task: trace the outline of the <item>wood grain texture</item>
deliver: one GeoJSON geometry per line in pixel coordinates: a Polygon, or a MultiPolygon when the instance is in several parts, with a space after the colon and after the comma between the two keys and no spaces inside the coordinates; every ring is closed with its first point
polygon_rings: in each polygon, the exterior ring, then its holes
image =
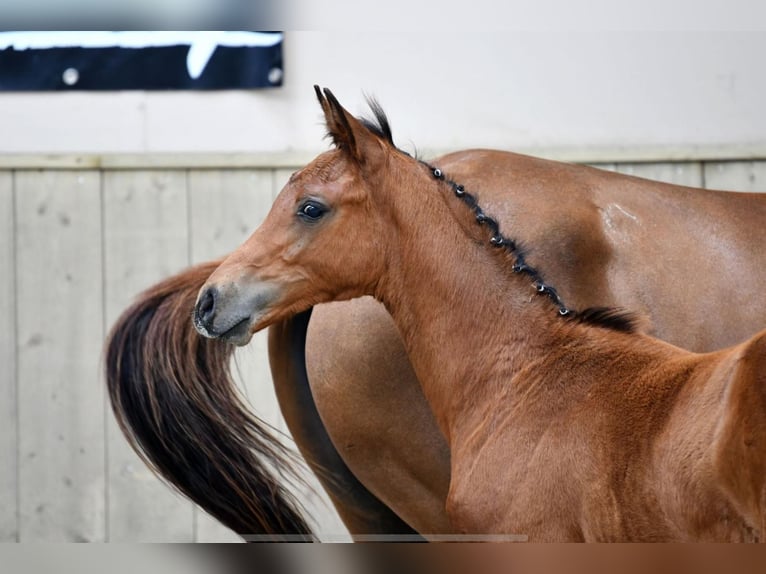
{"type": "MultiPolygon", "coordinates": [[[[203,152],[88,153],[9,153],[0,155],[0,170],[23,169],[70,169],[135,170],[144,171],[152,169],[162,170],[205,169],[215,170],[238,169],[297,169],[307,164],[327,147],[317,142],[317,149],[270,152],[207,153],[203,152]]],[[[565,162],[596,164],[640,162],[644,163],[728,161],[749,161],[766,159],[766,145],[761,143],[747,144],[729,144],[723,145],[695,146],[687,145],[631,146],[627,145],[600,147],[555,147],[521,146],[508,151],[565,162]]],[[[456,148],[436,148],[425,147],[418,149],[422,157],[433,158],[454,152],[456,148]]]]}
{"type": "Polygon", "coordinates": [[[693,187],[702,187],[703,183],[702,164],[682,162],[680,163],[667,162],[663,163],[622,163],[616,165],[616,171],[625,174],[652,180],[693,187]]]}
{"type": "Polygon", "coordinates": [[[17,318],[18,376],[20,541],[102,541],[105,535],[104,506],[104,390],[99,377],[101,348],[103,337],[100,180],[98,172],[23,172],[16,173],[17,318]]]}
{"type": "Polygon", "coordinates": [[[12,172],[0,173],[0,542],[15,542],[18,537],[17,445],[16,376],[16,341],[15,336],[16,310],[15,287],[15,237],[13,183],[12,172]]]}
{"type": "Polygon", "coordinates": [[[749,161],[745,162],[713,162],[704,164],[704,172],[705,184],[707,188],[731,191],[756,192],[766,192],[766,161],[749,161]]]}
{"type": "Polygon", "coordinates": [[[606,171],[616,171],[616,164],[612,163],[591,163],[587,165],[589,165],[592,167],[606,171]]]}
{"type": "MultiPolygon", "coordinates": [[[[186,175],[181,171],[112,171],[104,173],[104,250],[105,305],[107,326],[111,326],[120,314],[142,290],[188,265],[188,235],[186,175]]],[[[110,412],[107,417],[108,463],[108,540],[117,542],[162,541],[193,541],[193,520],[192,503],[178,495],[157,478],[129,447],[110,412]]]]}

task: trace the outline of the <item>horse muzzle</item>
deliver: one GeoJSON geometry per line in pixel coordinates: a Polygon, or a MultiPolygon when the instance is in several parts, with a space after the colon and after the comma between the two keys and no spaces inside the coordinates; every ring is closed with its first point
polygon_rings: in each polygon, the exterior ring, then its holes
{"type": "Polygon", "coordinates": [[[200,334],[208,338],[221,339],[239,346],[247,344],[252,337],[253,327],[263,315],[276,294],[274,289],[266,284],[245,288],[232,284],[222,286],[214,285],[203,287],[198,296],[193,313],[193,324],[200,334]]]}

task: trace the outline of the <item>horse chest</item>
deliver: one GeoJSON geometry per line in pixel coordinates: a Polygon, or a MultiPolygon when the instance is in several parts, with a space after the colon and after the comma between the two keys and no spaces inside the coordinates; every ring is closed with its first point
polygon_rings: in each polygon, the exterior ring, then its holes
{"type": "Polygon", "coordinates": [[[541,429],[538,423],[519,421],[489,432],[475,431],[462,439],[458,435],[452,446],[452,478],[446,509],[454,528],[459,532],[475,534],[508,534],[526,536],[531,541],[597,541],[643,539],[673,539],[672,535],[664,526],[656,504],[645,496],[642,470],[624,462],[617,454],[603,449],[597,437],[603,433],[602,425],[595,419],[583,420],[577,416],[561,418],[541,429]]]}
{"type": "Polygon", "coordinates": [[[477,534],[505,534],[525,536],[532,540],[576,540],[581,538],[572,509],[577,496],[570,477],[576,470],[572,464],[572,457],[566,453],[567,445],[561,438],[561,429],[551,428],[543,435],[519,426],[511,426],[484,436],[479,431],[461,440],[457,436],[452,449],[452,477],[447,503],[447,512],[457,532],[477,534]]]}

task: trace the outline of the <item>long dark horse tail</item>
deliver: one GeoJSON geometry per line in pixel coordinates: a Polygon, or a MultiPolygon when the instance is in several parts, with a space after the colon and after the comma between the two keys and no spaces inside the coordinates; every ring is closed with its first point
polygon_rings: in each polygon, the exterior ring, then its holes
{"type": "Polygon", "coordinates": [[[198,291],[218,265],[219,261],[194,266],[150,288],[116,321],[107,341],[105,362],[107,386],[114,414],[129,443],[155,472],[225,525],[246,538],[254,535],[273,540],[314,540],[311,529],[303,518],[300,505],[276,477],[298,480],[296,458],[245,405],[231,376],[230,365],[234,347],[225,343],[200,337],[192,327],[191,314],[198,291]]]}

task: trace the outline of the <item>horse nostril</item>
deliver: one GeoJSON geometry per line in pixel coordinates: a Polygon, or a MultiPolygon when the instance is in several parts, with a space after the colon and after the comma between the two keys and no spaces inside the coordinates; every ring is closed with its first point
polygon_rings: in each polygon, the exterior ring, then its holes
{"type": "Polygon", "coordinates": [[[217,289],[213,287],[206,290],[201,296],[197,305],[197,315],[202,324],[209,326],[211,323],[215,315],[216,304],[218,293],[217,289]]]}

